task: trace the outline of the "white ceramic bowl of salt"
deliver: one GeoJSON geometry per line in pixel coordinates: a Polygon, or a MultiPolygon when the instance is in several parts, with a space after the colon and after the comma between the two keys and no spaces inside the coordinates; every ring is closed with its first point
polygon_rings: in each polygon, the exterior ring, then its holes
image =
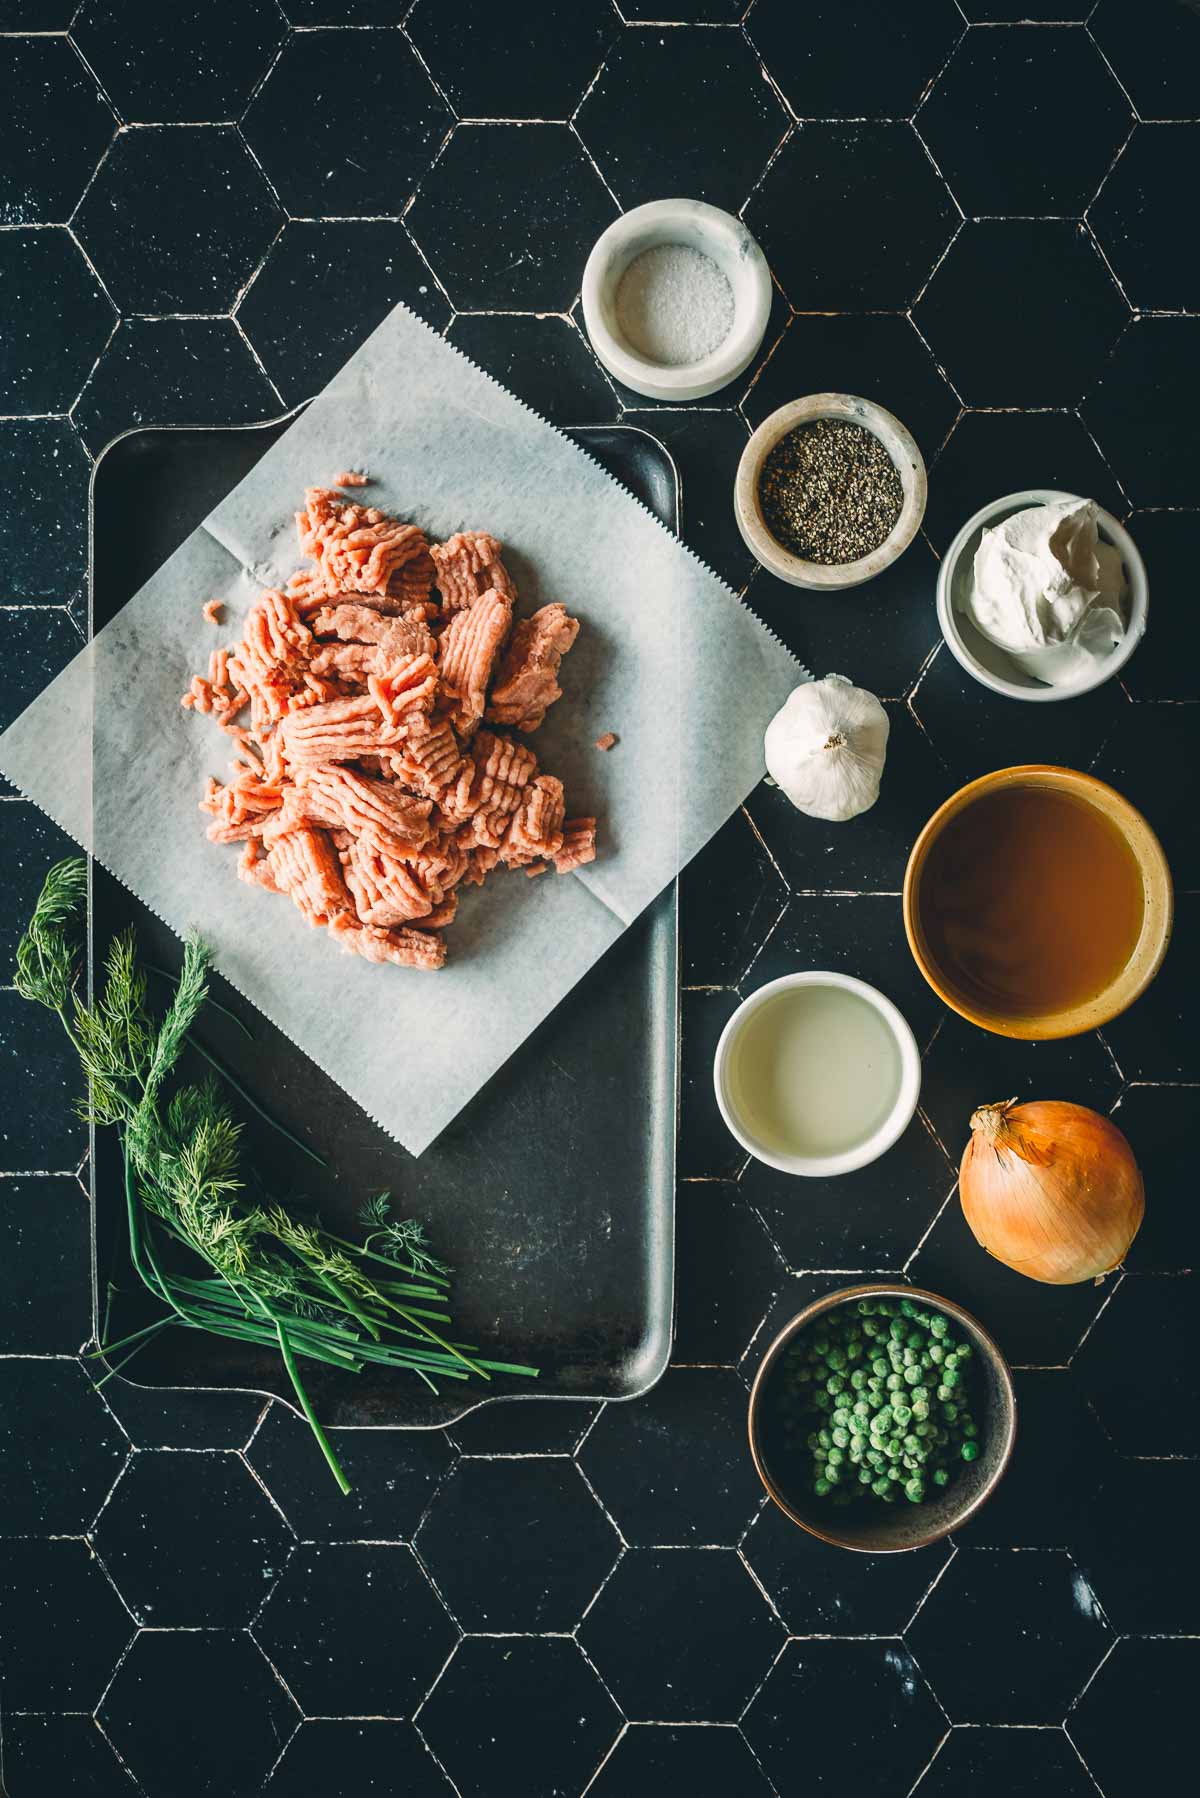
{"type": "Polygon", "coordinates": [[[724,387],[746,369],[762,342],[771,309],[772,282],[764,254],[741,220],[714,206],[684,198],[649,202],[623,215],[601,235],[588,257],[582,284],[583,316],[591,343],[602,365],[622,384],[645,396],[667,402],[703,398],[724,387]]]}

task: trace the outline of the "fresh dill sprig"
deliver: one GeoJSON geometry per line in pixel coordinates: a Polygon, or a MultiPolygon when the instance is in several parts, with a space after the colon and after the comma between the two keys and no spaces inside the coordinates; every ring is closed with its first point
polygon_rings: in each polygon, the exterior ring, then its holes
{"type": "Polygon", "coordinates": [[[89,1006],[75,987],[82,953],[81,912],[87,889],[86,864],[75,857],[51,869],[17,953],[17,986],[22,996],[56,1012],[78,1053],[87,1082],[82,1112],[94,1125],[116,1127],[122,1148],[131,1263],[145,1285],[168,1309],[153,1323],[97,1350],[116,1372],[115,1351],[138,1350],[161,1328],[175,1325],[278,1348],[312,1432],[343,1492],[351,1489],[305,1390],[297,1360],[306,1359],[357,1372],[368,1364],[411,1370],[435,1391],[434,1379],[488,1378],[497,1371],[535,1377],[537,1369],[480,1359],[469,1345],[449,1340],[438,1327],[452,1324],[445,1308],[449,1269],[433,1255],[419,1220],[393,1216],[390,1194],[380,1193],[363,1208],[364,1241],[346,1239],[273,1200],[241,1163],[241,1125],[226,1095],[226,1087],[311,1158],[321,1159],[260,1107],[190,1033],[207,997],[208,949],[194,934],[185,941],[182,970],[164,1017],[154,1022],[132,932],[115,937],[105,957],[103,991],[89,1006]],[[197,1083],[178,1080],[179,1061],[189,1046],[216,1070],[197,1083]]]}

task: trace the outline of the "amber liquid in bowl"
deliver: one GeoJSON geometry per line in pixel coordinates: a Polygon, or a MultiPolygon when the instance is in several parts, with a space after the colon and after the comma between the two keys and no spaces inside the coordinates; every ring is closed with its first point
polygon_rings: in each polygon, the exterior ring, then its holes
{"type": "Polygon", "coordinates": [[[1140,938],[1145,903],[1142,874],[1135,855],[1119,829],[1095,805],[1062,790],[1030,784],[987,793],[950,820],[931,847],[920,878],[920,913],[927,951],[946,985],[977,1007],[1008,1018],[1067,1011],[1104,993],[1125,968],[1140,938]]]}

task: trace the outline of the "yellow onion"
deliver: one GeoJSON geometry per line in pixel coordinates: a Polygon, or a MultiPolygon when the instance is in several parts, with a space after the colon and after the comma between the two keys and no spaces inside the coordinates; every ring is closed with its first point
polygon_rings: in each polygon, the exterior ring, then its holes
{"type": "Polygon", "coordinates": [[[972,1133],[960,1166],[960,1198],[967,1223],[982,1247],[1011,1268],[1040,1282],[1065,1284],[1101,1279],[1121,1263],[1143,1219],[1145,1186],[1125,1135],[1108,1119],[1087,1108],[1060,1100],[1019,1104],[1014,1100],[980,1107],[970,1119],[972,1133]]]}

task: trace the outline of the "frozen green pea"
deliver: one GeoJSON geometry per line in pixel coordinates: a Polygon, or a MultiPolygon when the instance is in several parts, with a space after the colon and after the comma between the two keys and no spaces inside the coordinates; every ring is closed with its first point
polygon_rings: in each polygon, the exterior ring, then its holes
{"type": "Polygon", "coordinates": [[[960,1453],[963,1460],[969,1462],[973,1462],[979,1454],[979,1447],[977,1442],[971,1439],[966,1439],[961,1446],[960,1453]]]}

